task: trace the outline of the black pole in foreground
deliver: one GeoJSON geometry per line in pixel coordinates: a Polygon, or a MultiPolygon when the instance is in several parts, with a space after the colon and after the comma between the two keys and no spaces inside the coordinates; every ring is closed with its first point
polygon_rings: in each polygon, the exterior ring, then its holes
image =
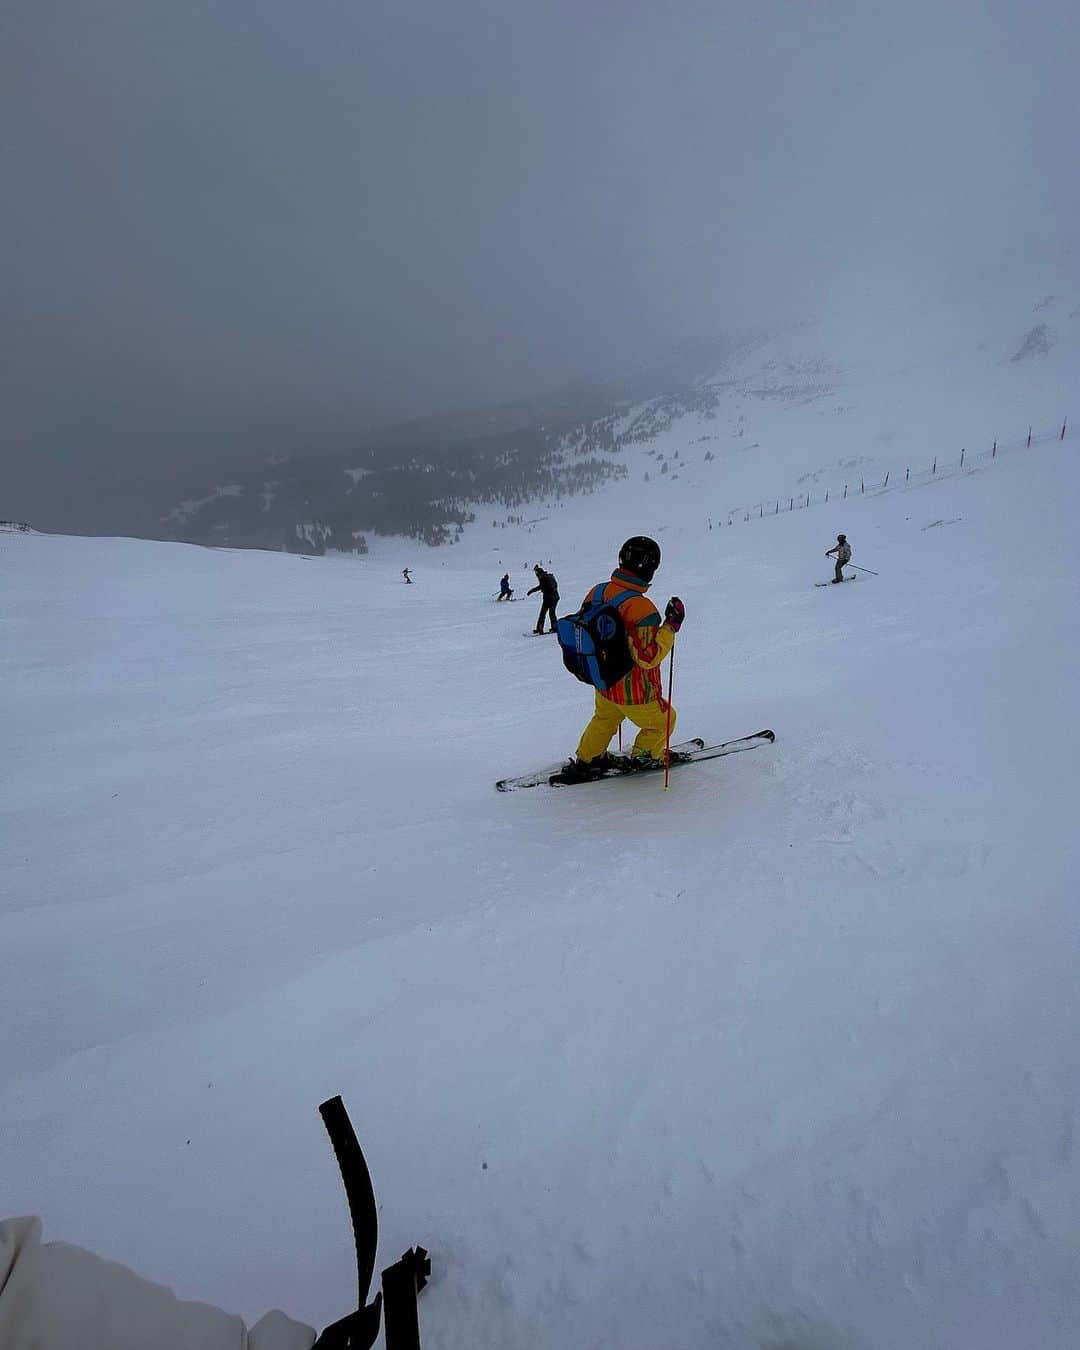
{"type": "Polygon", "coordinates": [[[356,1252],[358,1281],[357,1310],[327,1327],[315,1342],[316,1350],[370,1350],[378,1335],[382,1307],[385,1300],[386,1325],[385,1350],[421,1350],[416,1297],[429,1278],[431,1267],[427,1252],[418,1246],[382,1273],[383,1290],[366,1306],[377,1251],[378,1223],[374,1193],[367,1164],[340,1095],[320,1104],[319,1111],[338,1160],[352,1222],[356,1252]]]}
{"type": "Polygon", "coordinates": [[[399,1261],[382,1271],[382,1283],[385,1308],[385,1337],[387,1350],[421,1350],[417,1298],[430,1276],[431,1264],[427,1252],[421,1246],[407,1251],[399,1261]]]}

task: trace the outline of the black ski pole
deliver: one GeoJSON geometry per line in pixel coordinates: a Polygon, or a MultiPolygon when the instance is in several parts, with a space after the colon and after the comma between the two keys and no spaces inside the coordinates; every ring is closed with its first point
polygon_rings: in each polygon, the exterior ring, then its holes
{"type": "Polygon", "coordinates": [[[875,576],[879,575],[879,573],[863,567],[848,562],[843,566],[851,567],[856,570],[863,571],[875,576]]]}

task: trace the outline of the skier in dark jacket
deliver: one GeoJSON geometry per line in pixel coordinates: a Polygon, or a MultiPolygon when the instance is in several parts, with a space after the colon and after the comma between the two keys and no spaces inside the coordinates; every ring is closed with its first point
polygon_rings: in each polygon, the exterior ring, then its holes
{"type": "Polygon", "coordinates": [[[505,573],[502,577],[500,583],[500,591],[497,600],[509,600],[513,598],[513,592],[511,587],[509,573],[505,573]]]}
{"type": "Polygon", "coordinates": [[[543,634],[545,615],[550,617],[550,632],[555,633],[557,620],[556,608],[560,597],[556,577],[537,564],[534,568],[538,584],[528,591],[527,596],[540,591],[542,596],[542,603],[535,630],[536,635],[543,634]]]}
{"type": "Polygon", "coordinates": [[[834,585],[845,580],[842,570],[843,566],[848,563],[852,555],[852,551],[845,534],[838,534],[836,546],[826,552],[825,557],[836,555],[835,573],[833,580],[834,585]]]}

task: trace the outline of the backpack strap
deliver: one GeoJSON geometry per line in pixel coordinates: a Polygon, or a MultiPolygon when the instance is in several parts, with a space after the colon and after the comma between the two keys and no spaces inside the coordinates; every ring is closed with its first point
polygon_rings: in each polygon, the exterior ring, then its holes
{"type": "Polygon", "coordinates": [[[607,602],[617,608],[622,606],[623,603],[629,599],[642,594],[641,592],[633,591],[624,591],[607,602]]]}
{"type": "Polygon", "coordinates": [[[627,590],[606,601],[603,600],[603,593],[608,583],[600,583],[594,590],[589,601],[590,607],[606,603],[617,608],[621,607],[623,603],[629,599],[642,594],[641,592],[627,590]]]}

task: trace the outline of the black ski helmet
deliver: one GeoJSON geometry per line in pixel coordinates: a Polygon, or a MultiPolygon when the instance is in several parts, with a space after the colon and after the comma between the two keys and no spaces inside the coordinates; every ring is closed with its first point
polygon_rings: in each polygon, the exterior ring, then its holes
{"type": "Polygon", "coordinates": [[[661,549],[654,539],[644,536],[633,536],[625,541],[619,553],[619,564],[639,577],[646,583],[650,583],[661,561],[661,549]]]}
{"type": "Polygon", "coordinates": [[[837,542],[842,544],[846,543],[846,535],[840,533],[837,537],[837,542]]]}

